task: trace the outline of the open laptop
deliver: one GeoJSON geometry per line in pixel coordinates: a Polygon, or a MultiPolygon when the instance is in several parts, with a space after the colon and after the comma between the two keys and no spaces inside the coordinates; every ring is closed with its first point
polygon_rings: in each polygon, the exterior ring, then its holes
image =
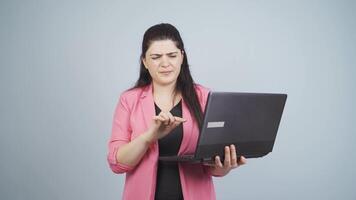
{"type": "Polygon", "coordinates": [[[214,157],[218,155],[223,159],[224,157],[224,147],[233,144],[236,146],[237,156],[243,156],[247,158],[255,158],[264,156],[272,151],[281,119],[287,97],[287,94],[257,93],[244,93],[222,92],[210,92],[208,98],[205,110],[204,118],[195,153],[191,155],[169,156],[163,156],[159,157],[159,161],[192,162],[212,162],[214,157]]]}

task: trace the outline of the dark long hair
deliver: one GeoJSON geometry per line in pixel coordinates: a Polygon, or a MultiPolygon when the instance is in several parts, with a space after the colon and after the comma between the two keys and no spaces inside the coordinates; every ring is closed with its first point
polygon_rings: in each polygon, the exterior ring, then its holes
{"type": "Polygon", "coordinates": [[[148,85],[153,81],[148,71],[145,67],[142,60],[145,56],[146,52],[151,44],[155,41],[164,40],[172,40],[175,44],[178,49],[184,54],[180,72],[178,76],[175,91],[181,93],[182,97],[186,104],[190,112],[193,113],[194,118],[198,124],[200,130],[202,123],[202,111],[196,92],[194,88],[194,82],[189,69],[189,66],[186,52],[184,48],[184,44],[178,31],[173,25],[165,23],[161,23],[153,26],[146,30],[143,37],[142,48],[142,52],[140,58],[140,72],[138,80],[133,88],[143,87],[148,85]]]}

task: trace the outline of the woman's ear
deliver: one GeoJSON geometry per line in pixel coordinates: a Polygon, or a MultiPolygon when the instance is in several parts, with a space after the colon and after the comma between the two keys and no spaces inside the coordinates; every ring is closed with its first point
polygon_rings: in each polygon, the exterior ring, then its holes
{"type": "Polygon", "coordinates": [[[183,64],[184,56],[184,51],[183,50],[181,51],[182,57],[182,62],[183,64]]]}
{"type": "Polygon", "coordinates": [[[141,59],[143,63],[145,68],[147,69],[147,67],[145,58],[142,57],[141,59]]]}

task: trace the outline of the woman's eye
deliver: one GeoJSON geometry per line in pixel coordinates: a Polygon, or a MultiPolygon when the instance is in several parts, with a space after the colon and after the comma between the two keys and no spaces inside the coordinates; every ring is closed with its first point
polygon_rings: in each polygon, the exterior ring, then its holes
{"type": "Polygon", "coordinates": [[[176,55],[172,55],[168,57],[175,58],[176,56],[176,55]]]}
{"type": "Polygon", "coordinates": [[[151,59],[155,60],[159,58],[160,57],[152,57],[151,59]]]}

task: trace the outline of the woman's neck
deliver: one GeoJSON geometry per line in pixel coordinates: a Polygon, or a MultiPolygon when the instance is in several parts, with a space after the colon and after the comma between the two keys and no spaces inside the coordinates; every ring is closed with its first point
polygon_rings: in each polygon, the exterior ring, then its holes
{"type": "Polygon", "coordinates": [[[174,93],[176,85],[176,82],[169,84],[165,85],[161,85],[154,82],[153,83],[153,92],[155,96],[172,96],[174,93]]]}
{"type": "Polygon", "coordinates": [[[153,84],[153,94],[155,103],[163,110],[168,111],[175,105],[180,101],[181,97],[180,93],[177,93],[175,90],[175,83],[168,85],[161,85],[154,83],[153,84]]]}

